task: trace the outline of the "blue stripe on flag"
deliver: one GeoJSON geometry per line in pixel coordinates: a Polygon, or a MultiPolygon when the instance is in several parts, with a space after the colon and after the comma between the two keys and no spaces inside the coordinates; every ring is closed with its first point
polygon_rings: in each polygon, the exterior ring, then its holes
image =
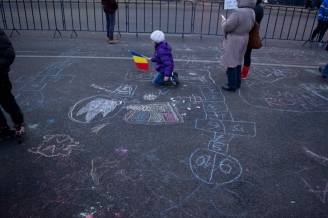
{"type": "Polygon", "coordinates": [[[134,56],[144,57],[142,55],[132,51],[129,52],[134,56]]]}

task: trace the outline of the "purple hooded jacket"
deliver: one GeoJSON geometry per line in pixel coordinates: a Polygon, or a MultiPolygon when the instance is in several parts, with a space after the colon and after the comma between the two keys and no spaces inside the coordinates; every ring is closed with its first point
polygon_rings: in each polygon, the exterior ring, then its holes
{"type": "Polygon", "coordinates": [[[174,69],[174,63],[172,53],[171,54],[172,49],[170,45],[167,42],[163,41],[155,46],[155,50],[154,55],[151,59],[152,62],[156,62],[155,70],[163,74],[167,77],[171,77],[173,75],[171,75],[174,69]]]}

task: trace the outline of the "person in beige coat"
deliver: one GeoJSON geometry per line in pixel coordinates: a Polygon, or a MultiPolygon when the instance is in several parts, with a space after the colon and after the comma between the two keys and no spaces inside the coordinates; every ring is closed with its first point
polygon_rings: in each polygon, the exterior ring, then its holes
{"type": "Polygon", "coordinates": [[[226,74],[227,72],[228,81],[227,85],[223,86],[222,89],[235,92],[237,88],[239,88],[241,84],[241,68],[243,63],[243,59],[246,51],[249,37],[249,33],[254,25],[255,18],[255,14],[253,9],[256,3],[256,0],[237,0],[238,9],[233,10],[230,16],[226,20],[222,15],[222,20],[221,25],[224,32],[224,36],[222,44],[222,51],[221,60],[220,64],[227,69],[226,74]]]}

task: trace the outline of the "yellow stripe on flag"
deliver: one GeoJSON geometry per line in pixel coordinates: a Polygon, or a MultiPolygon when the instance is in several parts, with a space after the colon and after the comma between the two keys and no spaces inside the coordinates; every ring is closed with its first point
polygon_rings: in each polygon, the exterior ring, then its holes
{"type": "Polygon", "coordinates": [[[137,63],[148,63],[146,58],[141,57],[133,56],[134,61],[137,63]]]}

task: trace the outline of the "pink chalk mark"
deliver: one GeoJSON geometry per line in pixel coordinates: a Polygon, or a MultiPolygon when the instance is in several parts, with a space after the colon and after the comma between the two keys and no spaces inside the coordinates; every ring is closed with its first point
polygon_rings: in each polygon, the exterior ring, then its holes
{"type": "Polygon", "coordinates": [[[309,156],[313,158],[318,162],[323,165],[328,167],[328,158],[321,156],[318,155],[311,151],[306,148],[304,148],[305,151],[308,155],[309,156]]]}
{"type": "Polygon", "coordinates": [[[84,217],[87,218],[93,218],[93,215],[92,214],[88,214],[84,217]]]}
{"type": "Polygon", "coordinates": [[[308,185],[309,191],[309,192],[313,193],[320,199],[323,204],[327,203],[326,202],[326,196],[328,192],[328,181],[326,184],[325,190],[320,191],[316,191],[307,183],[305,179],[301,178],[306,185],[307,187],[308,185]]]}

